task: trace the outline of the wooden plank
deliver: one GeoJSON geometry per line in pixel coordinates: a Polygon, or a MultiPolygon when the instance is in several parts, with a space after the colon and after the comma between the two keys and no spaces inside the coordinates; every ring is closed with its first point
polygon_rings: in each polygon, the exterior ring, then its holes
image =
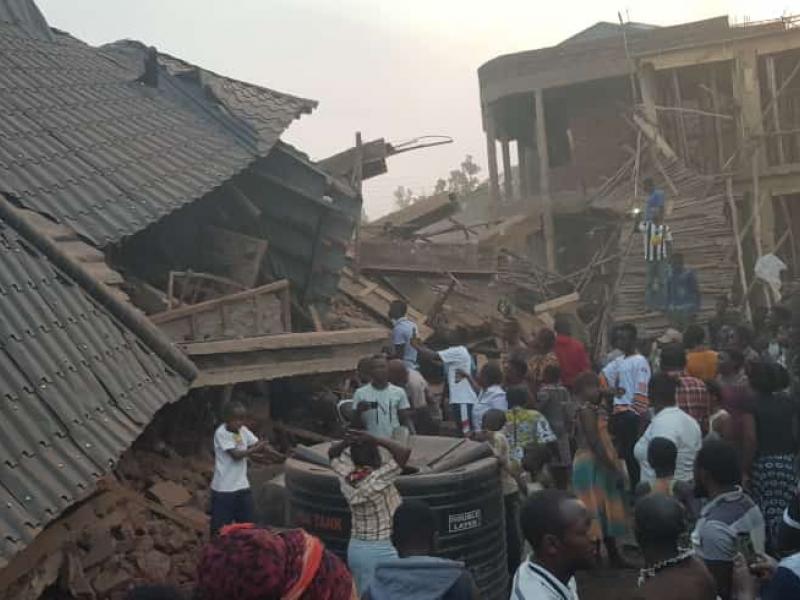
{"type": "Polygon", "coordinates": [[[362,229],[365,238],[369,236],[381,235],[385,230],[410,234],[418,230],[438,222],[457,213],[460,209],[456,196],[451,193],[442,193],[418,201],[406,208],[396,211],[365,225],[362,229]]]}
{"type": "Polygon", "coordinates": [[[354,370],[358,359],[370,353],[366,352],[357,356],[335,356],[328,358],[312,360],[299,359],[295,361],[284,361],[279,364],[259,364],[241,367],[227,367],[200,369],[198,377],[192,384],[193,388],[224,385],[254,381],[268,381],[281,378],[345,372],[354,370]]]}
{"type": "Polygon", "coordinates": [[[727,176],[726,181],[726,198],[728,207],[731,214],[731,221],[735,244],[740,283],[748,322],[752,322],[752,313],[748,295],[747,273],[744,262],[744,255],[739,227],[738,210],[735,204],[733,193],[733,184],[731,178],[727,176]]]}
{"type": "Polygon", "coordinates": [[[538,315],[540,313],[557,311],[566,307],[573,307],[580,301],[580,295],[576,292],[555,298],[543,303],[537,304],[534,308],[534,314],[538,315]]]}
{"type": "MultiPolygon", "coordinates": [[[[338,285],[339,290],[360,306],[390,326],[391,324],[388,317],[388,312],[391,302],[403,299],[380,286],[368,279],[356,276],[350,269],[346,268],[342,270],[338,285]],[[365,288],[371,288],[369,293],[364,293],[365,288]]],[[[408,316],[417,324],[419,336],[424,340],[428,338],[433,334],[433,330],[425,324],[426,315],[412,306],[408,305],[408,316]]]]}
{"type": "Polygon", "coordinates": [[[310,304],[309,308],[309,312],[316,332],[320,332],[325,330],[318,310],[316,306],[310,304]]]}
{"type": "Polygon", "coordinates": [[[209,342],[195,342],[179,344],[180,348],[190,356],[286,349],[328,346],[336,346],[344,344],[356,344],[384,340],[388,339],[387,330],[379,328],[355,329],[301,333],[289,333],[249,338],[237,340],[225,340],[209,342]]]}
{"type": "Polygon", "coordinates": [[[196,314],[218,306],[221,304],[228,304],[234,302],[247,300],[252,296],[258,296],[277,292],[289,288],[289,280],[280,280],[255,288],[246,290],[193,305],[181,307],[176,309],[156,314],[149,317],[152,322],[159,324],[166,322],[192,314],[196,314]]]}
{"type": "MultiPolygon", "coordinates": [[[[780,118],[780,104],[778,103],[777,84],[775,61],[774,56],[766,56],[765,63],[767,78],[767,82],[770,93],[771,102],[770,106],[774,104],[775,108],[771,111],[772,115],[773,130],[778,133],[781,129],[780,118]]],[[[778,134],[776,138],[777,152],[777,156],[779,164],[783,164],[786,162],[782,135],[778,134]]]]}
{"type": "Polygon", "coordinates": [[[362,270],[368,273],[413,273],[433,275],[445,275],[448,273],[459,275],[490,276],[498,274],[498,269],[490,268],[473,268],[454,265],[450,268],[436,265],[410,265],[388,264],[376,264],[368,266],[362,265],[362,270]]]}
{"type": "Polygon", "coordinates": [[[643,133],[661,152],[665,157],[671,160],[677,159],[677,155],[655,126],[649,123],[638,114],[634,114],[633,119],[636,124],[643,133]]]}
{"type": "Polygon", "coordinates": [[[678,110],[676,114],[678,134],[684,161],[686,164],[690,164],[688,141],[684,116],[682,110],[682,97],[679,77],[677,69],[672,69],[671,76],[674,99],[678,110]]]}
{"type": "Polygon", "coordinates": [[[445,272],[455,272],[494,271],[493,265],[481,264],[478,245],[473,243],[448,243],[436,244],[396,240],[392,241],[374,239],[362,241],[360,268],[366,271],[399,271],[440,273],[445,272]]]}
{"type": "MultiPolygon", "coordinates": [[[[760,158],[762,148],[759,146],[754,149],[751,160],[752,166],[752,202],[753,228],[753,237],[756,253],[756,261],[762,257],[763,253],[762,235],[761,206],[762,203],[759,176],[760,158]]],[[[772,304],[771,294],[768,286],[763,286],[765,302],[768,309],[772,304]]]]}
{"type": "Polygon", "coordinates": [[[186,342],[198,340],[217,340],[283,333],[290,329],[291,323],[286,322],[285,305],[288,292],[288,282],[281,281],[252,290],[248,290],[153,315],[152,319],[173,341],[186,342]]]}

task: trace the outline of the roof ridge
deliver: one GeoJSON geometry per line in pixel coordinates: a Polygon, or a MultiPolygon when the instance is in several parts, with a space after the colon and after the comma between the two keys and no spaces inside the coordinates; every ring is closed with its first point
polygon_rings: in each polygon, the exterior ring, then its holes
{"type": "MultiPolygon", "coordinates": [[[[312,109],[318,107],[318,101],[251,82],[221,74],[217,72],[186,60],[169,53],[158,50],[159,58],[165,58],[185,66],[189,70],[196,70],[214,77],[263,92],[279,95],[283,97],[312,105],[312,109]]],[[[149,47],[142,41],[130,38],[119,40],[105,44],[99,47],[100,49],[111,48],[121,44],[135,45],[143,50],[149,47]]],[[[170,64],[163,64],[169,70],[170,64]]]]}

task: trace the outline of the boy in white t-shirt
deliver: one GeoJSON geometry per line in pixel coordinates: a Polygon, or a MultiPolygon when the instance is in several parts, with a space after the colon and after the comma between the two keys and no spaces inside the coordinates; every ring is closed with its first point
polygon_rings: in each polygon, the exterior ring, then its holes
{"type": "Polygon", "coordinates": [[[223,409],[223,423],[215,430],[214,439],[215,469],[211,485],[211,534],[216,535],[221,527],[233,523],[245,523],[252,522],[254,512],[252,495],[247,475],[247,458],[252,457],[265,449],[265,442],[261,442],[244,424],[247,414],[245,407],[240,402],[228,402],[223,409]]]}

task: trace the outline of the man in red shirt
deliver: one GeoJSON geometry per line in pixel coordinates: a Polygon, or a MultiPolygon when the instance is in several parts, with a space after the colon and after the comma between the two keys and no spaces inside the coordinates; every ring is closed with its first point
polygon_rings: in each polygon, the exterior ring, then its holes
{"type": "Polygon", "coordinates": [[[557,335],[554,351],[559,361],[561,372],[561,380],[564,386],[571,389],[576,378],[580,373],[590,370],[591,366],[589,357],[583,344],[578,340],[571,337],[572,331],[571,323],[567,315],[560,314],[555,317],[554,329],[557,335]]]}

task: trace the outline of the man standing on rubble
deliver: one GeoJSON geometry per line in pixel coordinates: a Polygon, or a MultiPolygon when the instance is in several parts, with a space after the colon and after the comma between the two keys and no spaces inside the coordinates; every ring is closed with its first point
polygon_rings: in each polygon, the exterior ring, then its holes
{"type": "Polygon", "coordinates": [[[669,268],[669,259],[672,248],[672,234],[669,226],[664,223],[663,209],[655,209],[651,210],[652,218],[636,223],[636,230],[643,234],[644,242],[644,256],[646,264],[646,274],[645,303],[648,308],[655,310],[665,310],[667,306],[667,283],[669,268]]]}
{"type": "Polygon", "coordinates": [[[661,213],[663,219],[665,207],[665,194],[663,190],[655,186],[653,179],[648,177],[643,180],[643,189],[647,195],[645,211],[645,221],[654,221],[657,213],[661,213]]]}
{"type": "Polygon", "coordinates": [[[418,329],[416,324],[407,317],[407,304],[400,300],[394,300],[390,305],[388,316],[393,324],[391,341],[392,343],[393,357],[399,358],[403,359],[409,369],[418,370],[417,355],[417,350],[411,342],[418,334],[418,329]]]}
{"type": "Polygon", "coordinates": [[[216,535],[223,526],[233,523],[248,523],[253,521],[254,513],[253,500],[247,475],[247,457],[253,457],[266,450],[266,442],[261,442],[245,425],[247,414],[245,407],[240,402],[232,401],[223,406],[223,422],[217,429],[214,435],[215,468],[211,486],[211,534],[216,535]]]}

